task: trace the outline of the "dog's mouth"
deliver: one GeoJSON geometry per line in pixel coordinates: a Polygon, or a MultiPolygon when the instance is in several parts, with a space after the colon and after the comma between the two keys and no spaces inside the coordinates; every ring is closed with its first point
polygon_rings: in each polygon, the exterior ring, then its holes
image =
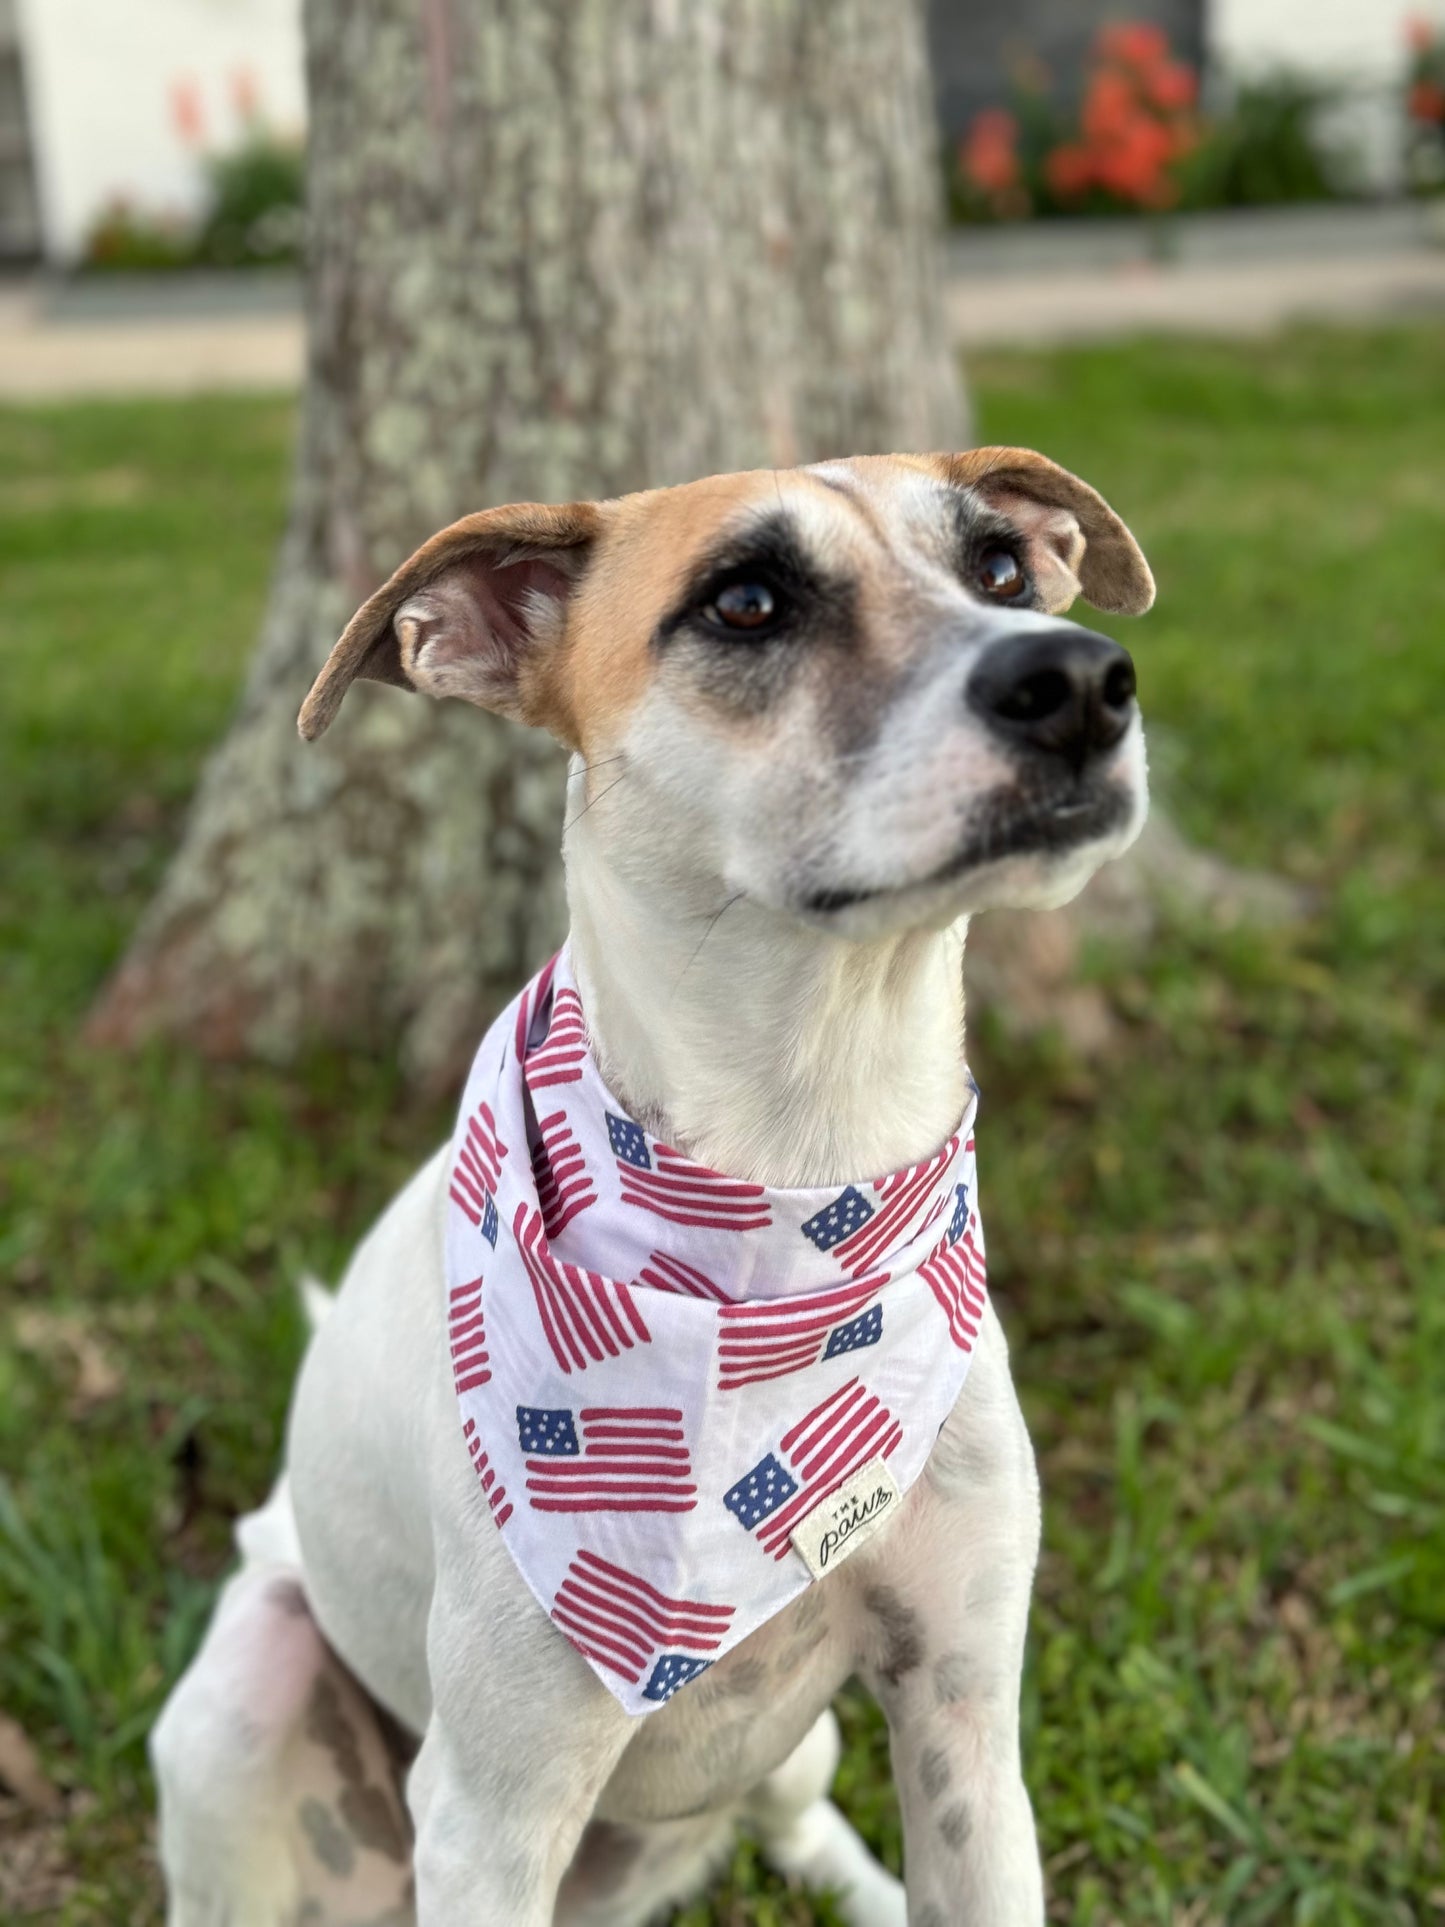
{"type": "Polygon", "coordinates": [[[1130,825],[1137,804],[1127,789],[1116,783],[1080,782],[1044,795],[1013,790],[995,797],[952,856],[928,874],[894,883],[817,890],[802,897],[802,909],[814,915],[834,914],[864,904],[945,887],[972,873],[1021,856],[1066,856],[1088,844],[1117,836],[1130,825]]]}

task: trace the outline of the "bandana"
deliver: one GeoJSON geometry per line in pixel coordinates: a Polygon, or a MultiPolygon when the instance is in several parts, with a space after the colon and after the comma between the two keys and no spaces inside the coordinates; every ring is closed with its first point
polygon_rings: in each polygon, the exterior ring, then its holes
{"type": "Polygon", "coordinates": [[[451,1153],[445,1246],[450,1354],[465,1440],[495,1525],[535,1598],[630,1714],[653,1711],[868,1539],[890,1517],[924,1465],[965,1379],[985,1300],[984,1250],[975,1197],[974,1089],[957,1133],[929,1160],[882,1178],[813,1189],[775,1189],[718,1175],[649,1135],[610,1094],[590,1053],[583,1009],[565,948],[494,1023],[474,1060],[451,1153]]]}

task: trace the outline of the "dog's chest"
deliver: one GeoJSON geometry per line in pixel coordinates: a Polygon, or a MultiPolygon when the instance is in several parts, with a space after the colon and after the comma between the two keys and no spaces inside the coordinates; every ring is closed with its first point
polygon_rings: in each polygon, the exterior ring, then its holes
{"type": "Polygon", "coordinates": [[[795,1748],[858,1662],[857,1613],[845,1573],[815,1584],[726,1655],[687,1691],[643,1721],[599,1803],[598,1817],[633,1823],[679,1818],[740,1799],[795,1748]]]}

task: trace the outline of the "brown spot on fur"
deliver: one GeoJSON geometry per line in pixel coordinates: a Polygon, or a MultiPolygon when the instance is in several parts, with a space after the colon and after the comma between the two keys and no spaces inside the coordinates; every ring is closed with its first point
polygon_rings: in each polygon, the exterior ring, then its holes
{"type": "Polygon", "coordinates": [[[328,1870],[339,1877],[348,1877],[354,1872],[356,1861],[355,1849],[333,1814],[318,1800],[308,1797],[298,1809],[298,1817],[317,1857],[328,1870]]]}
{"type": "Polygon", "coordinates": [[[352,1786],[363,1786],[365,1777],[357,1735],[346,1714],[335,1682],[323,1673],[316,1679],[307,1713],[305,1730],[308,1737],[324,1748],[331,1756],[342,1779],[352,1786]]]}
{"type": "Polygon", "coordinates": [[[267,1601],[289,1617],[298,1618],[310,1618],[310,1610],[303,1589],[297,1580],[287,1578],[276,1581],[267,1591],[267,1601]]]}
{"type": "Polygon", "coordinates": [[[956,1852],[961,1851],[972,1830],[971,1816],[966,1806],[960,1803],[947,1809],[940,1817],[938,1823],[940,1833],[948,1846],[956,1852]]]}
{"type": "Polygon", "coordinates": [[[877,1668],[883,1680],[894,1686],[922,1663],[924,1648],[921,1617],[886,1586],[874,1585],[867,1588],[863,1596],[866,1608],[878,1621],[884,1637],[884,1651],[877,1668]]]}
{"type": "Polygon", "coordinates": [[[931,1748],[924,1753],[920,1761],[919,1770],[920,1783],[925,1796],[931,1801],[937,1800],[949,1787],[952,1777],[951,1764],[943,1748],[931,1748]]]}
{"type": "Polygon", "coordinates": [[[404,1864],[410,1856],[410,1837],[392,1801],[380,1786],[349,1786],[343,1791],[338,1802],[338,1810],[352,1834],[361,1845],[371,1848],[398,1864],[404,1864]]]}

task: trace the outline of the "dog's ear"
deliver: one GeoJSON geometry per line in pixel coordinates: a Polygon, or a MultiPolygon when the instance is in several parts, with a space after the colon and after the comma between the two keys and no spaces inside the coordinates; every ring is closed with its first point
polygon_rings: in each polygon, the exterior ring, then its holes
{"type": "Polygon", "coordinates": [[[1021,529],[1028,544],[1030,568],[1048,610],[1055,614],[1067,608],[1079,593],[1100,610],[1133,615],[1145,612],[1154,600],[1155,586],[1149,566],[1129,529],[1098,493],[1067,470],[1032,450],[1009,447],[986,447],[943,458],[948,480],[971,490],[1021,529]]]}
{"type": "Polygon", "coordinates": [[[520,504],[470,514],[428,540],[357,612],[332,650],[299,712],[298,727],[303,739],[314,740],[330,725],[349,685],[359,676],[438,696],[454,696],[525,722],[546,722],[546,663],[565,626],[567,600],[585,571],[602,523],[601,511],[591,502],[559,506],[520,504]]]}

